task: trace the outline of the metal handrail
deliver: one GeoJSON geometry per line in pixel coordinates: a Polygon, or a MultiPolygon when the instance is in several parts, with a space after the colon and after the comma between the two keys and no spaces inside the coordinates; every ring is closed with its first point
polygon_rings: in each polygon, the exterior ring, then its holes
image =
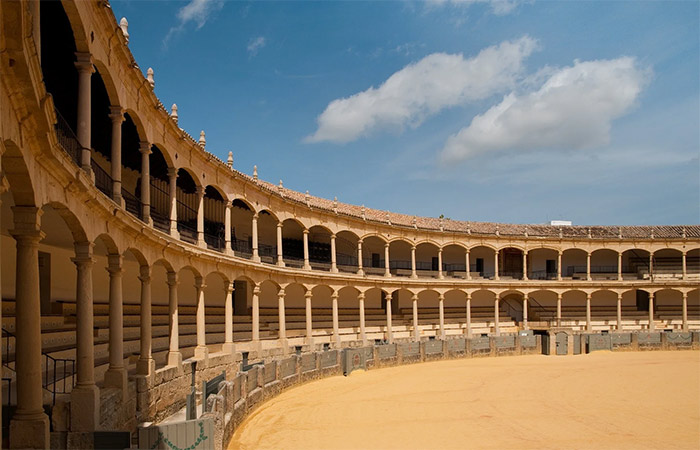
{"type": "Polygon", "coordinates": [[[79,142],[76,135],[66,120],[56,108],[55,111],[57,121],[55,125],[56,132],[59,145],[61,146],[76,164],[76,165],[81,166],[81,160],[83,148],[79,142]]]}
{"type": "Polygon", "coordinates": [[[95,186],[102,192],[106,195],[111,198],[112,194],[113,181],[111,177],[97,162],[94,158],[91,158],[91,165],[95,178],[95,186]]]}

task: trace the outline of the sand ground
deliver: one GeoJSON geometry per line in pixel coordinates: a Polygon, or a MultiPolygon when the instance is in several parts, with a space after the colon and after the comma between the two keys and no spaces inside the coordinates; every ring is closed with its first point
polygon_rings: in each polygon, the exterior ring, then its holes
{"type": "Polygon", "coordinates": [[[232,438],[229,449],[284,449],[407,448],[424,449],[462,448],[536,448],[549,449],[572,448],[618,448],[700,449],[700,351],[677,351],[673,352],[596,352],[588,355],[552,357],[538,355],[442,361],[353,373],[348,377],[331,377],[291,389],[266,403],[245,421],[232,438]]]}

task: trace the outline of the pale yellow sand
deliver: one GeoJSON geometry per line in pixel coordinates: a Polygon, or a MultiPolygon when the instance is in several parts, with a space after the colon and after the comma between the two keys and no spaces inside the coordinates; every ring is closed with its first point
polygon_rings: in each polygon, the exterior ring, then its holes
{"type": "Polygon", "coordinates": [[[335,377],[313,382],[287,391],[263,405],[237,431],[230,444],[229,449],[286,449],[401,448],[439,449],[448,448],[660,448],[700,448],[700,352],[693,351],[625,353],[596,352],[589,355],[563,357],[529,356],[451,360],[354,373],[347,377],[335,377]]]}

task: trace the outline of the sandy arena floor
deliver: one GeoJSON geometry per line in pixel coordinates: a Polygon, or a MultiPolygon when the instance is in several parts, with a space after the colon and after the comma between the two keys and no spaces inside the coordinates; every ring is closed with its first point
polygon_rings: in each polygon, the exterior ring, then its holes
{"type": "Polygon", "coordinates": [[[400,448],[436,449],[451,448],[614,448],[700,449],[700,351],[629,353],[597,352],[587,355],[565,357],[525,356],[450,360],[354,373],[347,377],[333,377],[293,388],[265,404],[243,423],[233,437],[229,449],[285,449],[400,448]]]}

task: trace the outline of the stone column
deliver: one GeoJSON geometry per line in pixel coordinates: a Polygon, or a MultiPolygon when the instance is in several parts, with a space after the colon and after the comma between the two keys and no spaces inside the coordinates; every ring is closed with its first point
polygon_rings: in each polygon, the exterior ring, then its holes
{"type": "Polygon", "coordinates": [[[76,385],[71,392],[71,431],[95,431],[99,425],[100,407],[100,399],[99,390],[95,384],[94,367],[94,324],[92,266],[94,262],[92,255],[93,244],[89,242],[75,243],[75,256],[72,260],[77,269],[76,298],[76,356],[77,376],[76,385]]]}
{"type": "Polygon", "coordinates": [[[278,221],[277,228],[277,265],[281,267],[286,267],[283,259],[283,223],[278,221]]]}
{"type": "Polygon", "coordinates": [[[587,281],[591,281],[592,280],[591,275],[591,252],[587,252],[586,272],[586,279],[587,281]]]}
{"type": "Polygon", "coordinates": [[[528,320],[528,301],[529,299],[528,294],[524,294],[523,299],[523,326],[524,330],[528,330],[529,329],[528,320]]]}
{"type": "Polygon", "coordinates": [[[650,252],[649,257],[649,277],[652,282],[653,280],[653,254],[654,253],[650,252]]]}
{"type": "Polygon", "coordinates": [[[94,71],[91,54],[86,53],[77,52],[75,65],[78,71],[78,88],[77,111],[77,128],[76,133],[78,141],[82,148],[81,157],[81,167],[88,175],[92,177],[91,158],[91,76],[94,71]]]}
{"type": "Polygon", "coordinates": [[[10,422],[10,448],[50,448],[48,416],[44,413],[42,395],[41,315],[40,309],[38,250],[39,242],[46,236],[40,230],[40,218],[43,211],[34,207],[12,207],[14,219],[14,229],[9,232],[16,241],[15,301],[16,307],[16,337],[15,366],[17,375],[16,380],[16,402],[17,408],[10,422]]]}
{"type": "MultiPolygon", "coordinates": [[[[5,152],[4,145],[0,142],[0,173],[2,173],[2,163],[1,165],[2,155],[5,152]]],[[[5,186],[0,185],[0,211],[2,206],[2,195],[6,190],[5,186]]],[[[2,298],[2,288],[1,275],[0,278],[0,301],[2,298]]],[[[0,424],[4,423],[2,420],[2,410],[1,405],[0,407],[0,424]]],[[[2,389],[0,389],[0,405],[2,404],[2,389]]],[[[2,308],[0,308],[0,323],[2,323],[2,308]]],[[[0,352],[0,367],[2,367],[2,352],[0,352]]],[[[0,442],[2,442],[2,429],[0,426],[0,442]]],[[[1,241],[0,244],[0,255],[2,255],[1,246],[1,241]]],[[[1,274],[1,265],[0,263],[0,276],[1,274]]],[[[39,7],[38,3],[35,8],[39,7]]]]}
{"type": "Polygon", "coordinates": [[[365,298],[365,293],[361,291],[358,295],[359,310],[360,326],[360,336],[363,346],[367,345],[366,333],[365,318],[365,310],[364,306],[365,298]]]}
{"type": "Polygon", "coordinates": [[[655,330],[654,315],[654,294],[653,292],[649,292],[649,328],[650,332],[655,330]]]}
{"type": "Polygon", "coordinates": [[[177,179],[178,173],[177,169],[173,168],[168,168],[169,185],[170,217],[170,235],[175,238],[179,240],[179,233],[177,227],[177,179]]]}
{"type": "Polygon", "coordinates": [[[687,333],[688,329],[687,305],[687,292],[682,292],[682,331],[687,333]]]}
{"type": "Polygon", "coordinates": [[[617,314],[617,327],[616,327],[618,331],[622,331],[622,298],[623,294],[622,293],[618,293],[617,298],[617,306],[616,310],[617,314]]]}
{"type": "Polygon", "coordinates": [[[562,280],[562,251],[558,251],[557,271],[557,280],[560,281],[562,280]]]}
{"type": "Polygon", "coordinates": [[[494,321],[495,335],[500,337],[499,309],[499,294],[495,294],[494,305],[494,312],[495,316],[494,321]]]}
{"type": "Polygon", "coordinates": [[[623,256],[622,252],[618,252],[617,267],[617,279],[618,281],[622,281],[622,256],[623,256]]]}
{"type": "Polygon", "coordinates": [[[259,328],[260,324],[259,319],[259,301],[260,287],[256,284],[253,289],[252,298],[252,341],[256,343],[259,341],[260,337],[259,328]]]}
{"type": "Polygon", "coordinates": [[[527,261],[527,257],[528,253],[527,251],[523,251],[523,259],[522,263],[523,267],[522,279],[526,281],[528,280],[527,261]]]}
{"type": "Polygon", "coordinates": [[[179,308],[177,292],[178,281],[176,272],[167,272],[167,281],[169,297],[169,351],[167,357],[168,365],[180,368],[182,367],[182,354],[179,345],[179,308]]]}
{"type": "Polygon", "coordinates": [[[108,256],[109,290],[109,368],[106,372],[104,378],[104,383],[106,387],[113,387],[121,389],[126,395],[127,379],[127,373],[124,363],[123,334],[123,308],[122,285],[122,257],[118,254],[111,254],[108,256]]]}
{"type": "Polygon", "coordinates": [[[306,329],[306,340],[308,345],[313,345],[313,335],[312,312],[312,297],[313,295],[312,290],[307,290],[305,293],[305,297],[306,329]]]}
{"type": "Polygon", "coordinates": [[[682,252],[682,279],[685,280],[686,280],[687,274],[687,254],[684,250],[684,252],[682,252]]]}
{"type": "Polygon", "coordinates": [[[591,294],[587,292],[586,303],[586,330],[587,332],[591,332],[592,330],[591,315],[591,294]]]}
{"type": "Polygon", "coordinates": [[[303,230],[303,247],[304,263],[304,267],[302,267],[306,270],[311,270],[311,268],[309,260],[309,247],[308,243],[309,235],[309,231],[310,230],[307,229],[303,230]]]}
{"type": "Polygon", "coordinates": [[[224,224],[225,228],[224,232],[225,246],[224,252],[232,256],[233,252],[231,245],[231,216],[233,207],[231,202],[227,202],[225,205],[225,217],[224,224]]]}
{"type": "Polygon", "coordinates": [[[413,323],[414,341],[419,343],[420,339],[420,331],[418,327],[418,295],[414,293],[412,297],[413,319],[413,323]]]}
{"type": "Polygon", "coordinates": [[[385,247],[385,274],[386,278],[391,276],[390,269],[390,254],[389,250],[390,244],[386,242],[385,247]]]}
{"type": "Polygon", "coordinates": [[[495,251],[494,264],[494,277],[495,281],[500,279],[499,272],[499,256],[500,250],[495,251]]]}
{"type": "Polygon", "coordinates": [[[152,316],[151,293],[151,285],[150,266],[142,265],[140,269],[141,293],[140,324],[140,355],[137,364],[137,374],[151,376],[155,370],[155,363],[152,357],[152,316]]]}
{"type": "Polygon", "coordinates": [[[255,213],[252,218],[252,261],[257,262],[261,261],[259,254],[258,247],[258,213],[255,213]]]}
{"type": "Polygon", "coordinates": [[[561,327],[561,321],[562,317],[561,313],[562,309],[562,293],[557,293],[557,318],[556,316],[557,323],[557,327],[561,327]]]}
{"type": "Polygon", "coordinates": [[[195,359],[201,359],[208,360],[208,349],[206,345],[206,317],[204,291],[206,286],[202,277],[195,277],[195,287],[197,300],[196,317],[196,335],[197,337],[196,342],[197,344],[195,348],[194,355],[195,359]]]}
{"type": "Polygon", "coordinates": [[[331,295],[332,301],[332,316],[333,332],[333,336],[334,344],[336,348],[341,348],[341,344],[339,330],[339,324],[338,301],[338,297],[339,295],[337,291],[333,291],[331,295]]]}
{"type": "Polygon", "coordinates": [[[442,294],[439,294],[439,318],[440,338],[441,340],[445,340],[446,334],[445,328],[444,311],[444,294],[440,293],[442,294]]]}
{"type": "Polygon", "coordinates": [[[440,279],[444,279],[443,269],[442,258],[442,249],[441,247],[438,251],[438,278],[440,279]]]}
{"type": "Polygon", "coordinates": [[[109,117],[112,121],[111,152],[111,167],[112,189],[112,198],[118,205],[122,205],[121,178],[121,173],[122,165],[121,161],[122,147],[122,123],[124,119],[123,109],[119,106],[110,106],[110,112],[109,117]]]}
{"type": "Polygon", "coordinates": [[[465,258],[465,262],[466,278],[467,280],[471,280],[470,267],[470,251],[468,248],[466,251],[465,258]]]}
{"type": "Polygon", "coordinates": [[[393,339],[392,316],[392,304],[391,306],[392,294],[387,292],[386,297],[386,305],[387,327],[387,340],[389,343],[393,343],[393,339]]]}
{"type": "Polygon", "coordinates": [[[471,293],[467,291],[466,296],[466,330],[467,338],[471,338],[472,337],[471,316],[471,293]]]}
{"type": "Polygon", "coordinates": [[[233,301],[234,283],[226,281],[225,284],[225,341],[222,348],[222,352],[233,354],[235,353],[235,346],[233,342],[233,301]]]}
{"type": "Polygon", "coordinates": [[[363,265],[362,244],[362,240],[358,240],[358,270],[357,274],[363,276],[364,274],[363,265]]]}
{"type": "Polygon", "coordinates": [[[416,246],[411,246],[411,278],[416,279],[417,277],[416,256],[416,246]]]}
{"type": "Polygon", "coordinates": [[[141,192],[142,214],[142,219],[146,224],[151,224],[150,209],[150,158],[149,156],[152,152],[150,142],[140,142],[139,147],[142,156],[141,163],[141,192]]]}
{"type": "Polygon", "coordinates": [[[281,341],[286,341],[286,331],[285,308],[285,292],[284,288],[280,288],[278,294],[278,326],[279,324],[278,339],[281,341]]]}
{"type": "Polygon", "coordinates": [[[331,272],[333,273],[337,273],[338,271],[337,266],[336,245],[336,235],[332,233],[330,242],[331,244],[331,272]]]}
{"type": "Polygon", "coordinates": [[[204,197],[205,189],[201,186],[196,186],[196,193],[198,201],[197,218],[197,244],[199,247],[206,248],[206,243],[204,239],[204,197]]]}

